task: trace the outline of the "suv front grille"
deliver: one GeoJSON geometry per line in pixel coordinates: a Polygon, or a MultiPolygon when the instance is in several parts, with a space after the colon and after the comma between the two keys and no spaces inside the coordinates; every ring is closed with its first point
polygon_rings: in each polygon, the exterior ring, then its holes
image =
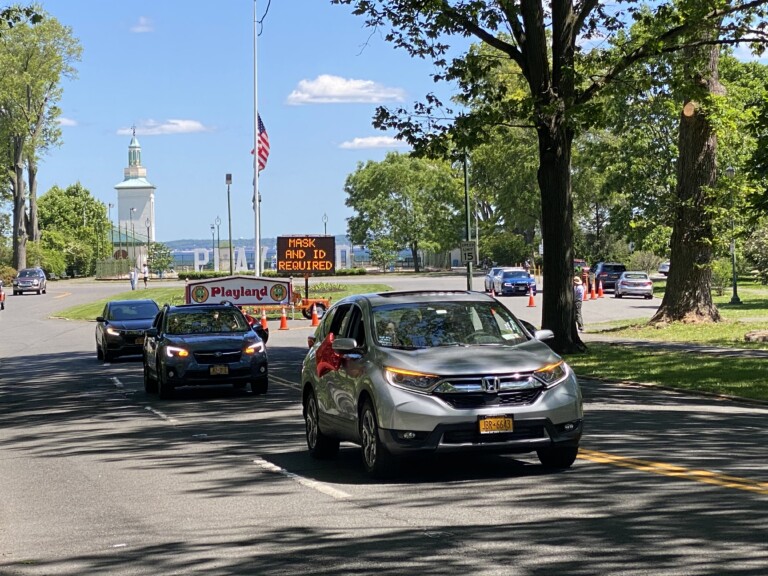
{"type": "Polygon", "coordinates": [[[239,349],[235,351],[215,351],[193,352],[195,360],[198,364],[225,364],[236,363],[240,361],[242,353],[239,349]]]}
{"type": "Polygon", "coordinates": [[[468,409],[495,406],[511,406],[533,404],[543,391],[543,385],[529,373],[516,373],[503,375],[444,378],[435,389],[434,395],[456,409],[468,409]]]}

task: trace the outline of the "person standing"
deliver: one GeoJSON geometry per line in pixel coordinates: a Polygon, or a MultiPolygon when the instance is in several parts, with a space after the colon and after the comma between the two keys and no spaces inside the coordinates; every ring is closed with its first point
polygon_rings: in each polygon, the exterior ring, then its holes
{"type": "Polygon", "coordinates": [[[142,270],[143,279],[145,290],[148,286],[148,277],[149,275],[148,266],[145,261],[143,265],[142,270]]]}
{"type": "Polygon", "coordinates": [[[137,275],[137,271],[135,267],[132,266],[130,270],[129,271],[129,279],[131,287],[131,290],[135,290],[136,288],[137,275]]]}
{"type": "Polygon", "coordinates": [[[585,288],[581,279],[578,275],[573,278],[573,281],[574,315],[578,331],[583,331],[584,329],[582,311],[582,306],[585,288]]]}

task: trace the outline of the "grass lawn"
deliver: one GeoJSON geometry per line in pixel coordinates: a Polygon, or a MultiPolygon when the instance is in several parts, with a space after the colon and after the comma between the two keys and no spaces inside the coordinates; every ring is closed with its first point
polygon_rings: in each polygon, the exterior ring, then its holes
{"type": "MultiPolygon", "coordinates": [[[[567,360],[578,375],[657,384],[689,391],[700,391],[768,401],[768,359],[723,356],[671,350],[650,349],[638,346],[603,343],[589,343],[587,354],[568,355],[567,360]]],[[[708,324],[674,323],[660,327],[649,326],[645,321],[629,320],[589,326],[589,330],[620,339],[634,339],[666,343],[686,343],[717,347],[768,350],[768,342],[751,343],[744,340],[745,333],[754,330],[768,330],[768,287],[752,282],[739,283],[739,294],[742,304],[730,304],[731,290],[720,296],[713,297],[724,321],[708,324]]],[[[663,290],[656,286],[655,295],[663,298],[663,290]]]]}
{"type": "MultiPolygon", "coordinates": [[[[739,294],[742,304],[730,304],[731,294],[729,290],[722,296],[715,296],[714,300],[724,321],[718,323],[702,324],[673,323],[662,327],[649,326],[646,321],[628,320],[591,325],[588,330],[619,338],[638,339],[665,342],[675,342],[692,343],[724,347],[733,347],[757,349],[768,349],[768,343],[749,343],[744,341],[745,333],[754,330],[768,330],[768,287],[752,282],[745,282],[739,289],[739,294]]],[[[663,297],[663,291],[658,294],[658,286],[654,293],[659,297],[663,297]]]]}
{"type": "MultiPolygon", "coordinates": [[[[133,291],[129,290],[115,295],[109,298],[78,306],[71,307],[56,313],[53,317],[74,320],[94,320],[102,312],[104,305],[107,301],[127,299],[154,299],[159,305],[168,304],[184,304],[184,287],[151,287],[150,288],[133,291]]],[[[324,283],[311,287],[310,297],[318,297],[331,298],[333,302],[351,294],[384,291],[391,291],[392,287],[382,284],[343,284],[324,283]]],[[[272,319],[280,317],[281,311],[271,311],[266,315],[272,319]]]]}
{"type": "Polygon", "coordinates": [[[656,384],[688,391],[700,391],[768,401],[768,358],[738,358],[627,346],[620,346],[607,343],[591,343],[587,354],[567,355],[566,360],[580,377],[596,377],[614,380],[656,384]]]}

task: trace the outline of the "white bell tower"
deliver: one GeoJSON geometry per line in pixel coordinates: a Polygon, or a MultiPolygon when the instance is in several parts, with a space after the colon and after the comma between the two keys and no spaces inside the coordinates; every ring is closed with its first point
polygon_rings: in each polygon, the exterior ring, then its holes
{"type": "Polygon", "coordinates": [[[117,246],[112,246],[115,258],[125,257],[134,261],[139,268],[147,259],[147,251],[148,243],[155,241],[155,213],[154,209],[155,191],[155,186],[146,179],[146,169],[141,163],[141,148],[135,134],[135,127],[129,147],[129,160],[128,165],[124,170],[124,180],[115,186],[117,193],[117,206],[118,210],[117,219],[119,231],[117,246]]]}

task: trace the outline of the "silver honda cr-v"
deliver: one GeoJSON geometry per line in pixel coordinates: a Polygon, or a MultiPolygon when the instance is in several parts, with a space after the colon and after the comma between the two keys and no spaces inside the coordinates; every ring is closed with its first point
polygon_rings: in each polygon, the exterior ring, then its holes
{"type": "Polygon", "coordinates": [[[416,291],[356,295],[344,298],[331,307],[309,341],[310,348],[302,367],[302,394],[308,449],[315,458],[331,458],[338,452],[340,440],[361,445],[365,470],[376,477],[390,473],[393,456],[449,450],[488,450],[517,453],[536,452],[544,467],[569,468],[576,458],[582,430],[582,395],[576,378],[570,367],[541,340],[552,336],[551,331],[532,332],[496,299],[481,293],[465,291],[428,292],[416,291]]]}

